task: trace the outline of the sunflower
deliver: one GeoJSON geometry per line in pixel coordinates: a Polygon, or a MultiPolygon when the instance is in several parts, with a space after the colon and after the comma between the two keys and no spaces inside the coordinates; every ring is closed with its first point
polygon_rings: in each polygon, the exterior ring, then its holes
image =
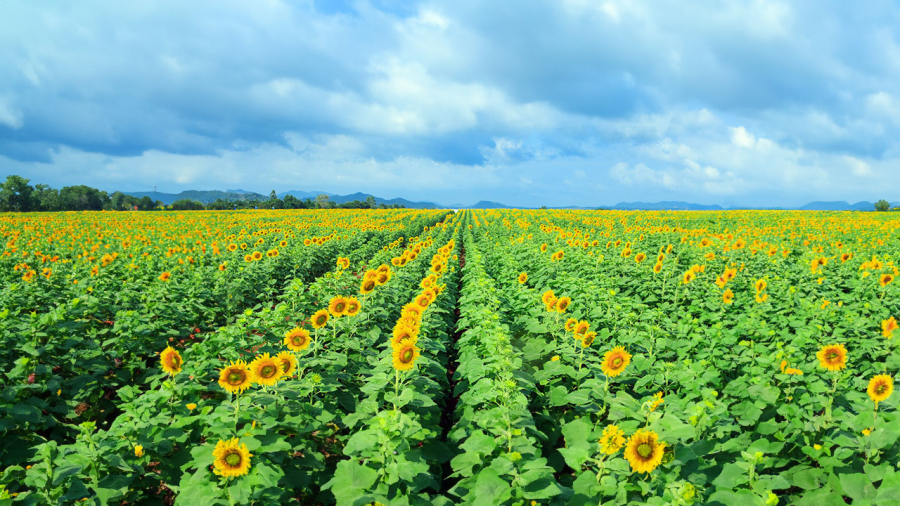
{"type": "Polygon", "coordinates": [[[361,305],[359,301],[356,297],[350,297],[346,299],[347,307],[344,314],[351,317],[357,315],[361,309],[361,305]]]}
{"type": "Polygon", "coordinates": [[[564,313],[571,302],[571,297],[565,296],[558,299],[555,304],[554,308],[555,312],[564,313]]]}
{"type": "Polygon", "coordinates": [[[693,270],[687,270],[683,275],[682,283],[687,284],[694,280],[696,277],[696,275],[693,270]]]}
{"type": "Polygon", "coordinates": [[[171,273],[167,272],[163,272],[159,277],[158,279],[164,282],[169,282],[169,281],[171,277],[171,273]]]}
{"type": "Polygon", "coordinates": [[[757,292],[762,292],[767,287],[767,283],[764,279],[760,279],[755,282],[755,288],[757,292]]]}
{"type": "Polygon", "coordinates": [[[619,429],[616,425],[608,425],[604,430],[599,441],[600,447],[602,452],[608,455],[611,455],[615,453],[625,445],[626,441],[623,430],[619,429]]]}
{"type": "Polygon", "coordinates": [[[268,386],[274,386],[283,374],[283,370],[277,361],[268,354],[270,353],[264,353],[253,360],[249,365],[251,374],[255,382],[261,385],[268,386]]]}
{"type": "Polygon", "coordinates": [[[345,314],[347,307],[347,301],[343,296],[338,296],[332,298],[329,303],[328,310],[333,317],[339,317],[345,314]]]}
{"type": "Polygon", "coordinates": [[[253,455],[248,450],[246,444],[239,444],[239,439],[234,438],[228,441],[219,440],[213,452],[214,458],[214,471],[216,475],[227,477],[236,477],[248,474],[250,466],[250,459],[253,455]]]}
{"type": "Polygon", "coordinates": [[[349,258],[342,257],[338,257],[337,262],[336,260],[336,265],[342,269],[346,269],[350,267],[350,262],[349,258]]]}
{"type": "Polygon", "coordinates": [[[329,314],[327,309],[321,309],[312,315],[311,319],[311,323],[314,328],[317,329],[324,327],[327,323],[329,319],[329,314]]]}
{"type": "Polygon", "coordinates": [[[654,265],[653,269],[654,273],[660,273],[663,267],[663,264],[659,262],[658,262],[654,265]]]}
{"type": "Polygon", "coordinates": [[[873,377],[870,381],[867,390],[867,392],[872,401],[876,403],[876,404],[885,400],[892,394],[893,388],[893,381],[891,376],[885,374],[881,374],[873,377]]]}
{"type": "Polygon", "coordinates": [[[275,360],[281,365],[283,376],[290,378],[297,368],[297,357],[291,352],[282,351],[276,355],[275,360]]]}
{"type": "Polygon", "coordinates": [[[262,253],[258,251],[254,251],[252,255],[253,260],[254,260],[258,261],[262,259],[263,255],[262,253]]]}
{"type": "Polygon", "coordinates": [[[541,299],[544,304],[547,305],[549,304],[551,300],[555,300],[556,298],[554,293],[553,290],[548,290],[542,294],[542,298],[541,299]]]}
{"type": "Polygon", "coordinates": [[[586,321],[583,320],[576,323],[573,328],[573,332],[576,338],[582,338],[588,332],[590,328],[590,324],[586,321]]]}
{"type": "Polygon", "coordinates": [[[393,329],[391,342],[393,346],[397,346],[404,340],[408,339],[415,342],[419,332],[417,328],[414,328],[407,325],[398,323],[393,329]]]}
{"type": "Polygon", "coordinates": [[[845,347],[839,343],[835,345],[829,345],[822,347],[816,355],[820,362],[820,366],[830,371],[838,371],[845,368],[847,359],[846,360],[847,351],[845,347]]]}
{"type": "Polygon", "coordinates": [[[844,262],[845,262],[851,259],[853,255],[850,253],[843,253],[841,256],[841,261],[844,262]]]}
{"type": "Polygon", "coordinates": [[[573,332],[576,325],[577,325],[578,321],[574,318],[569,318],[565,323],[564,327],[566,332],[573,332]]]}
{"type": "Polygon", "coordinates": [[[590,347],[596,337],[597,333],[592,331],[590,331],[586,333],[585,334],[582,340],[582,346],[585,348],[590,347]]]}
{"type": "Polygon", "coordinates": [[[424,312],[424,308],[415,303],[410,303],[403,306],[401,315],[404,317],[412,317],[418,320],[421,319],[422,313],[424,312]]]}
{"type": "Polygon", "coordinates": [[[420,293],[415,299],[415,303],[424,309],[428,307],[431,304],[432,300],[427,293],[420,293]]]}
{"type": "Polygon", "coordinates": [[[646,254],[642,252],[640,253],[638,253],[635,257],[635,261],[636,263],[640,263],[644,261],[646,258],[646,254]]]}
{"type": "Polygon", "coordinates": [[[540,248],[541,253],[542,252],[546,252],[548,245],[545,243],[543,243],[540,248]]]}
{"type": "Polygon", "coordinates": [[[284,344],[289,350],[296,352],[301,352],[310,346],[310,335],[308,331],[299,327],[296,327],[285,334],[284,344]]]}
{"type": "Polygon", "coordinates": [[[420,356],[419,350],[411,340],[403,340],[398,346],[394,347],[392,357],[393,367],[399,371],[406,371],[410,370],[414,367],[416,359],[420,356]]]}
{"type": "Polygon", "coordinates": [[[387,283],[390,279],[391,275],[390,271],[385,271],[383,272],[379,272],[376,278],[375,279],[376,284],[379,285],[383,285],[387,283]]]}
{"type": "Polygon", "coordinates": [[[242,360],[234,361],[229,365],[221,369],[218,382],[220,386],[228,392],[237,394],[242,393],[245,389],[249,388],[252,383],[252,378],[250,370],[247,364],[242,360]]]}
{"type": "Polygon", "coordinates": [[[227,263],[223,263],[219,265],[218,269],[221,271],[225,271],[227,266],[227,263]]]}
{"type": "Polygon", "coordinates": [[[173,376],[181,372],[183,361],[178,351],[171,347],[168,347],[160,353],[161,366],[164,372],[173,376]]]}
{"type": "Polygon", "coordinates": [[[627,365],[630,363],[631,355],[622,346],[618,346],[609,351],[604,354],[602,366],[601,367],[604,373],[609,377],[615,377],[622,373],[627,365]]]}
{"type": "Polygon", "coordinates": [[[894,330],[896,330],[900,327],[894,317],[890,317],[888,320],[884,320],[881,324],[882,328],[882,333],[885,338],[891,339],[894,330]]]}
{"type": "Polygon", "coordinates": [[[528,277],[527,273],[523,272],[518,276],[518,278],[517,279],[520,284],[525,284],[527,281],[528,277]]]}
{"type": "Polygon", "coordinates": [[[723,294],[723,302],[724,304],[729,305],[733,303],[734,298],[734,294],[731,289],[727,289],[723,294]]]}
{"type": "Polygon", "coordinates": [[[893,281],[893,275],[889,274],[883,274],[880,278],[880,284],[883,288],[884,287],[889,284],[893,281]]]}
{"type": "Polygon", "coordinates": [[[253,255],[249,254],[248,254],[244,256],[244,261],[249,263],[253,261],[253,255]]]}
{"type": "Polygon", "coordinates": [[[654,470],[661,462],[666,444],[658,441],[658,436],[654,431],[638,430],[627,441],[624,453],[625,458],[627,459],[633,471],[648,473],[654,470]]]}
{"type": "Polygon", "coordinates": [[[372,279],[365,279],[361,282],[360,289],[360,294],[366,295],[372,292],[376,286],[376,282],[374,278],[372,279]]]}

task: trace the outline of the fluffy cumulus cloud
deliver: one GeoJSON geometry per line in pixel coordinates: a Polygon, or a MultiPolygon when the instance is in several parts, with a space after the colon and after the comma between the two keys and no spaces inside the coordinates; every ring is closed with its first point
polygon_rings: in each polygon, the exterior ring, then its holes
{"type": "Polygon", "coordinates": [[[883,192],[900,184],[900,5],[890,0],[858,4],[763,0],[687,4],[673,0],[524,1],[515,5],[462,0],[452,2],[232,0],[129,2],[3,0],[0,4],[0,168],[54,186],[86,183],[108,190],[184,189],[315,190],[337,193],[368,192],[383,196],[466,204],[485,199],[517,205],[605,205],[624,200],[682,200],[729,205],[798,205],[810,200],[900,200],[883,192]]]}

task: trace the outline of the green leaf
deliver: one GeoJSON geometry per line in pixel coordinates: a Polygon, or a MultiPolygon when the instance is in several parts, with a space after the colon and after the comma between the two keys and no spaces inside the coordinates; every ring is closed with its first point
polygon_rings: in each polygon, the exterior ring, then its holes
{"type": "Polygon", "coordinates": [[[472,502],[473,506],[493,506],[504,503],[511,495],[511,490],[510,485],[491,469],[485,469],[479,473],[476,480],[475,487],[476,499],[472,502]]]}
{"type": "Polygon", "coordinates": [[[361,497],[375,484],[378,475],[376,470],[360,464],[353,460],[346,460],[338,463],[334,476],[323,488],[330,488],[333,494],[337,500],[338,504],[346,504],[353,503],[356,499],[361,497]]]}
{"type": "Polygon", "coordinates": [[[876,489],[874,485],[865,474],[859,473],[850,474],[842,472],[839,476],[841,487],[846,495],[855,500],[871,500],[875,498],[876,494],[876,489]]]}

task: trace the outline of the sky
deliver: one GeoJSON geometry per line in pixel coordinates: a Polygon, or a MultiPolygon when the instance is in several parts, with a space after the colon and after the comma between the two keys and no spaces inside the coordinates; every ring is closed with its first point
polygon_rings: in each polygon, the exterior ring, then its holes
{"type": "Polygon", "coordinates": [[[602,206],[624,201],[680,200],[708,204],[751,206],[796,206],[815,200],[900,200],[900,4],[897,0],[837,1],[716,0],[703,3],[667,0],[435,1],[137,0],[122,2],[87,0],[0,0],[0,178],[13,173],[53,187],[85,184],[109,191],[244,189],[263,193],[299,190],[344,194],[357,192],[458,205],[490,200],[518,206],[602,206]]]}

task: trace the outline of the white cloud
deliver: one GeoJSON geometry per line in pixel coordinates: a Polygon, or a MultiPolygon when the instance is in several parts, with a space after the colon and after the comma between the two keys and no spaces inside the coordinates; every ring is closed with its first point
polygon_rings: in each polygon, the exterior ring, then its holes
{"type": "Polygon", "coordinates": [[[24,125],[22,112],[13,105],[11,97],[0,96],[0,126],[5,126],[15,130],[20,128],[24,125]]]}
{"type": "Polygon", "coordinates": [[[753,148],[756,144],[755,137],[742,126],[734,128],[730,128],[731,134],[731,140],[734,145],[746,148],[753,148]]]}

